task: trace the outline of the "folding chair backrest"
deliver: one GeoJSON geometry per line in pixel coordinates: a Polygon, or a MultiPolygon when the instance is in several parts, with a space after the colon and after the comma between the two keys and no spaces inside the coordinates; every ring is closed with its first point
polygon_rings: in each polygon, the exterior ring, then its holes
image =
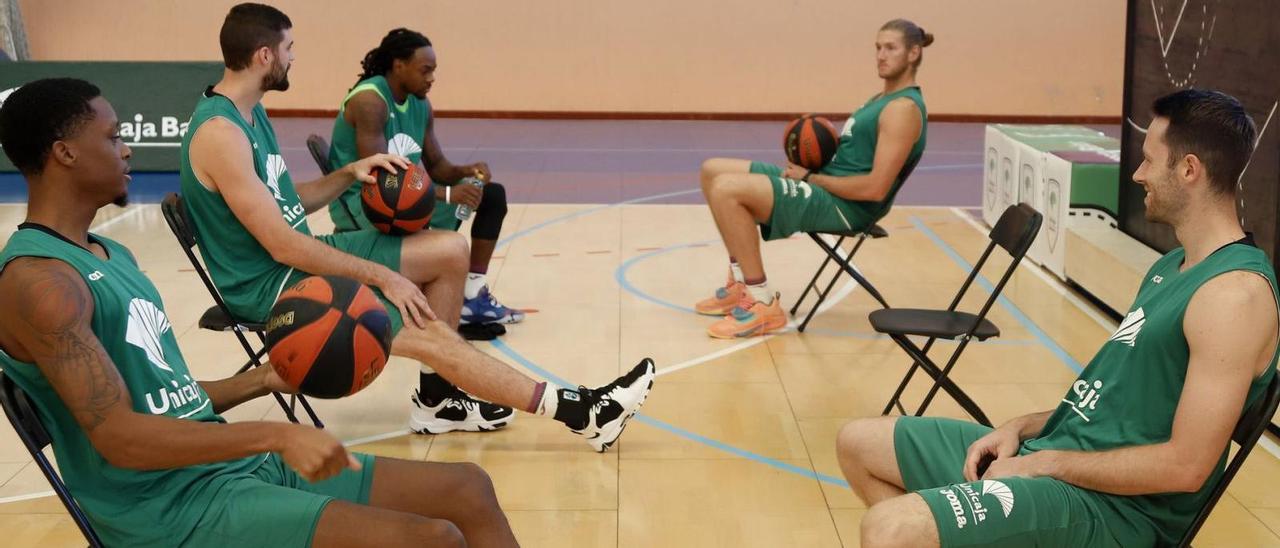
{"type": "Polygon", "coordinates": [[[306,140],[307,147],[313,159],[317,164],[322,174],[327,175],[332,171],[329,165],[329,145],[323,137],[312,133],[306,140]]]}
{"type": "Polygon", "coordinates": [[[1179,546],[1188,547],[1195,536],[1259,439],[1263,434],[1280,404],[1280,374],[1275,374],[1262,397],[1243,413],[1234,430],[1232,440],[1240,446],[1238,451],[1228,464],[1211,493],[1209,498],[1199,512],[1185,534],[1179,546]]]}
{"type": "Polygon", "coordinates": [[[181,196],[176,193],[168,193],[161,203],[162,213],[172,232],[186,250],[190,250],[196,246],[195,233],[181,196]]]}
{"type": "Polygon", "coordinates": [[[1009,207],[1001,216],[989,234],[990,242],[955,296],[948,310],[954,311],[980,272],[993,251],[998,246],[1004,249],[1011,255],[1012,259],[999,281],[995,286],[986,302],[977,316],[979,321],[984,318],[991,307],[999,297],[1004,287],[1023,258],[1037,235],[1043,220],[1042,215],[1029,205],[1021,203],[1009,207]]]}
{"type": "Polygon", "coordinates": [[[991,241],[1005,249],[1012,256],[1016,259],[1021,259],[1025,254],[1033,242],[1039,230],[1042,220],[1042,215],[1025,202],[1009,207],[1001,216],[989,234],[991,241]]]}
{"type": "Polygon", "coordinates": [[[51,440],[28,396],[9,378],[0,371],[0,405],[21,440],[80,530],[91,547],[102,547],[101,542],[80,507],[71,496],[62,480],[44,455],[42,450],[51,444],[51,440]]]}
{"type": "Polygon", "coordinates": [[[181,245],[191,265],[202,281],[218,307],[230,318],[234,317],[217,290],[212,280],[195,252],[197,243],[195,226],[190,219],[182,197],[176,193],[168,193],[161,203],[162,213],[172,232],[181,245]]]}

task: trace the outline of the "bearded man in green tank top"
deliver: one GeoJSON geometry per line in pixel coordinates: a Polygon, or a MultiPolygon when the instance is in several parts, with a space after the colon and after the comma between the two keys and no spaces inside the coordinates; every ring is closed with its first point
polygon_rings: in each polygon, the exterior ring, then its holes
{"type": "Polygon", "coordinates": [[[898,190],[923,153],[927,138],[927,110],[915,77],[922,60],[922,49],[933,43],[933,36],[908,20],[897,19],[884,24],[876,38],[878,73],[884,88],[850,116],[842,129],[835,155],[823,169],[813,172],[792,164],[784,167],[745,160],[716,158],[703,162],[700,177],[703,192],[730,257],[730,268],[726,284],[694,307],[699,314],[723,317],[708,328],[708,335],[718,338],[750,337],[776,332],[788,324],[777,293],[768,288],[755,227],[766,240],[785,238],[798,231],[845,231],[865,229],[887,213],[898,190]]]}
{"type": "Polygon", "coordinates": [[[230,9],[219,35],[225,67],[223,78],[198,101],[181,148],[180,184],[210,276],[233,313],[242,320],[263,321],[282,290],[310,275],[340,275],[371,286],[387,308],[392,324],[392,354],[417,360],[421,367],[418,390],[411,396],[409,426],[414,432],[437,434],[456,430],[491,431],[508,425],[514,418],[513,408],[552,417],[583,437],[597,452],[604,452],[616,441],[649,392],[656,371],[652,360],[644,359],[617,380],[596,389],[549,387],[465,343],[457,333],[468,254],[465,237],[453,231],[428,230],[400,238],[368,229],[312,237],[306,215],[327,207],[357,180],[372,185],[371,169],[408,161],[400,155],[377,154],[354,161],[317,180],[294,183],[280,153],[270,121],[260,102],[266,91],[286,91],[292,59],[292,23],[284,13],[267,5],[244,3],[230,9]]]}
{"type": "Polygon", "coordinates": [[[41,422],[50,435],[62,478],[105,545],[140,547],[184,546],[203,547],[239,546],[282,547],[373,545],[410,546],[469,543],[514,546],[515,541],[485,472],[471,465],[418,462],[350,453],[326,431],[305,425],[260,421],[227,423],[219,413],[272,391],[289,390],[269,366],[217,381],[196,381],[185,363],[159,293],[124,245],[88,231],[100,207],[126,203],[130,150],[120,139],[117,115],[95,86],[79,79],[51,79],[23,84],[0,108],[0,145],[28,182],[28,216],[0,253],[0,368],[32,399],[41,422]]]}
{"type": "Polygon", "coordinates": [[[994,430],[970,422],[916,417],[885,417],[852,421],[839,434],[837,451],[846,479],[870,508],[862,522],[862,546],[1148,546],[1178,544],[1223,471],[1231,435],[1243,411],[1260,399],[1275,373],[1277,354],[1277,281],[1270,261],[1242,230],[1237,217],[1237,183],[1251,156],[1257,130],[1238,100],[1219,92],[1184,90],[1156,100],[1134,181],[1145,189],[1146,219],[1171,225],[1181,246],[1160,258],[1147,273],[1125,319],[1068,390],[1055,410],[1019,417],[994,430]]]}

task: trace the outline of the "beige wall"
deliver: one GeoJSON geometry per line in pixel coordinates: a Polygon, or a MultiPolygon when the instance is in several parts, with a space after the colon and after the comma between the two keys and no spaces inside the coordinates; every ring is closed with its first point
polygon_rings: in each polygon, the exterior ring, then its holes
{"type": "MultiPolygon", "coordinates": [[[[827,112],[848,110],[876,91],[873,34],[884,21],[899,16],[914,19],[938,38],[926,52],[920,78],[933,113],[1024,115],[1120,116],[1125,4],[1117,0],[913,0],[451,0],[275,0],[294,22],[296,62],[289,93],[268,95],[267,107],[332,110],[359,71],[358,61],[391,27],[404,26],[425,32],[435,43],[441,64],[432,97],[437,108],[452,110],[530,110],[678,112],[827,112]]],[[[40,60],[218,60],[217,31],[231,0],[20,0],[34,57],[40,60]]]]}

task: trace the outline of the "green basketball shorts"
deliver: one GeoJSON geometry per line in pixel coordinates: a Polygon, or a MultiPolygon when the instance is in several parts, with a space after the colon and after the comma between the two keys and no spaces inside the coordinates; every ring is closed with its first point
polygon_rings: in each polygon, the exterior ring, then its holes
{"type": "Polygon", "coordinates": [[[774,201],[769,220],[760,226],[762,237],[766,240],[782,239],[800,231],[842,231],[861,230],[875,221],[850,201],[839,198],[819,186],[802,181],[780,177],[784,169],[775,165],[752,161],[749,173],[767,175],[771,181],[774,201]]]}

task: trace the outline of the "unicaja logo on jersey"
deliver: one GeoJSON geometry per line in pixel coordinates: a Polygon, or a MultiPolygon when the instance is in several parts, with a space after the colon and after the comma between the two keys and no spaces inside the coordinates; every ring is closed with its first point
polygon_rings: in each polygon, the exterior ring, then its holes
{"type": "Polygon", "coordinates": [[[172,328],[164,312],[150,302],[142,299],[134,298],[129,305],[129,315],[125,341],[142,349],[150,362],[159,369],[172,373],[172,369],[165,360],[164,353],[161,343],[161,337],[172,328]]]}
{"type": "Polygon", "coordinates": [[[280,177],[288,170],[281,155],[275,154],[268,154],[266,163],[267,179],[266,183],[272,191],[276,200],[281,202],[285,201],[279,186],[280,177]]]}
{"type": "Polygon", "coordinates": [[[421,153],[423,149],[409,136],[402,133],[398,133],[392,138],[388,144],[388,153],[407,157],[412,154],[421,153]]]}
{"type": "Polygon", "coordinates": [[[1118,342],[1132,347],[1135,346],[1136,339],[1145,322],[1145,315],[1144,310],[1140,307],[1127,315],[1109,340],[1118,342]]]}
{"type": "Polygon", "coordinates": [[[1091,383],[1085,379],[1080,379],[1074,382],[1071,389],[1078,400],[1074,402],[1064,398],[1062,402],[1068,404],[1074,412],[1087,422],[1091,420],[1085,412],[1094,410],[1100,398],[1103,385],[1102,380],[1095,380],[1091,383]]]}
{"type": "Polygon", "coordinates": [[[841,132],[842,136],[851,136],[853,128],[856,122],[855,118],[851,115],[847,120],[841,132]]]}

